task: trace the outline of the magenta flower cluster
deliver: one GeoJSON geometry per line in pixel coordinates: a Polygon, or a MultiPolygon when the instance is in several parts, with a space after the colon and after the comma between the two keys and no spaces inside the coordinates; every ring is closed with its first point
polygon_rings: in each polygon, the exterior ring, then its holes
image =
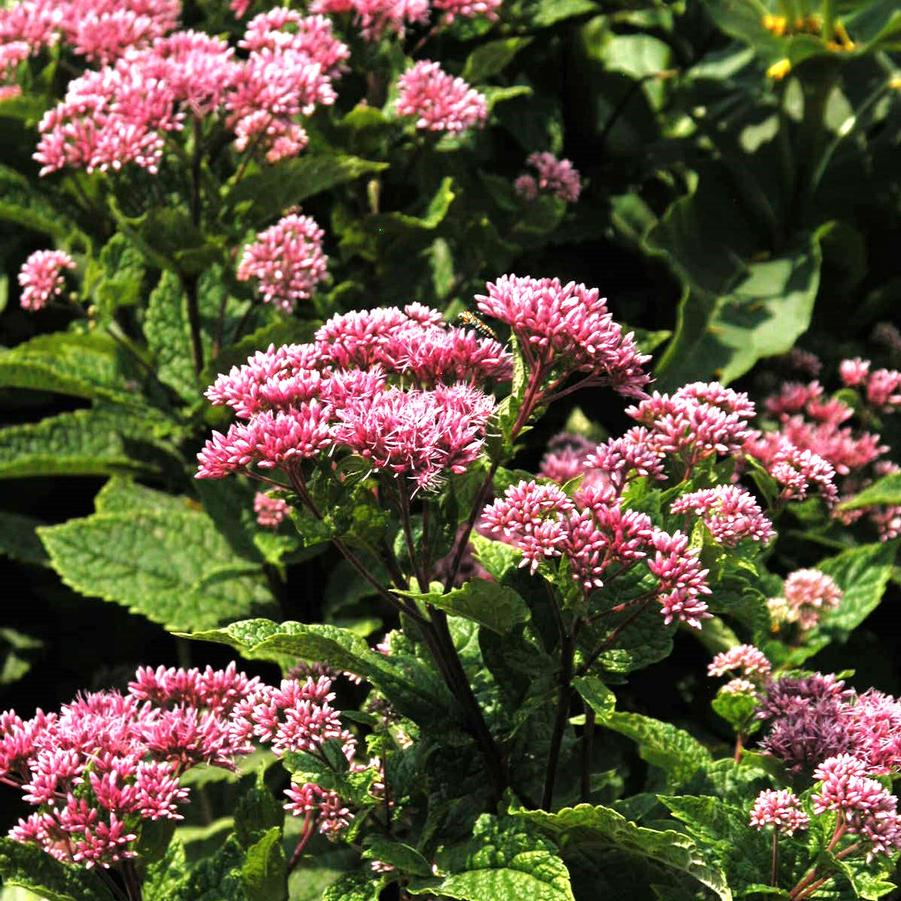
{"type": "MultiPolygon", "coordinates": [[[[82,695],[56,713],[39,712],[27,721],[10,711],[0,714],[0,782],[21,789],[25,801],[38,809],[15,826],[10,835],[19,841],[35,843],[59,860],[104,868],[135,856],[143,823],[162,819],[179,820],[190,790],[179,781],[186,771],[202,764],[234,769],[237,758],[252,752],[254,741],[271,746],[277,755],[292,751],[316,752],[326,740],[338,739],[351,760],[356,740],[341,724],[329,679],[285,680],[276,689],[238,671],[233,663],[224,670],[139,668],[126,693],[106,691],[82,695]]],[[[335,795],[316,786],[306,789],[318,798],[316,825],[325,833],[348,823],[349,814],[335,795]]],[[[294,790],[289,790],[288,810],[295,810],[294,790]]]]}
{"type": "Polygon", "coordinates": [[[577,203],[581,190],[581,175],[568,159],[558,159],[550,152],[534,152],[525,161],[536,173],[522,173],[513,184],[517,193],[526,200],[534,200],[541,194],[549,194],[569,203],[577,203]]]}
{"type": "Polygon", "coordinates": [[[322,251],[323,231],[311,217],[292,213],[283,217],[274,225],[258,234],[253,242],[245,246],[236,274],[240,281],[255,281],[262,299],[286,313],[291,313],[297,302],[311,298],[317,284],[326,277],[328,257],[322,251]]]}
{"type": "Polygon", "coordinates": [[[254,499],[254,511],[257,522],[261,527],[275,529],[283,522],[290,512],[290,508],[287,502],[279,497],[274,497],[264,492],[257,492],[254,499]]]}
{"type": "Polygon", "coordinates": [[[755,498],[742,488],[733,485],[695,491],[681,496],[673,502],[670,509],[672,513],[693,513],[701,518],[713,538],[722,545],[732,547],[744,540],[756,541],[762,544],[768,543],[776,534],[770,521],[760,508],[755,498]]]}
{"type": "Polygon", "coordinates": [[[99,70],[90,70],[69,83],[64,100],[45,114],[40,123],[41,138],[35,155],[44,175],[67,166],[115,171],[132,162],[154,173],[159,169],[168,135],[184,130],[187,117],[224,116],[226,124],[235,134],[237,150],[260,148],[271,162],[299,153],[308,140],[298,118],[336,100],[332,83],[350,52],[333,35],[328,18],[303,16],[282,8],[251,19],[240,45],[248,54],[241,60],[224,41],[199,32],[181,31],[158,37],[147,47],[127,49],[117,60],[99,70]]]}
{"type": "Polygon", "coordinates": [[[487,117],[487,103],[484,95],[472,88],[460,77],[454,77],[445,72],[437,62],[423,60],[416,63],[400,77],[398,82],[397,115],[405,117],[414,117],[416,128],[420,130],[455,133],[464,131],[470,128],[483,126],[487,117]]]}
{"type": "Polygon", "coordinates": [[[811,819],[802,809],[800,800],[790,789],[778,790],[767,789],[762,791],[755,800],[750,817],[750,826],[760,829],[773,825],[779,833],[790,835],[799,830],[808,829],[811,819]]]}
{"type": "Polygon", "coordinates": [[[542,563],[557,558],[566,558],[573,577],[586,593],[603,586],[642,562],[657,580],[657,588],[647,596],[642,596],[635,601],[645,602],[654,596],[659,603],[666,624],[678,619],[700,629],[702,619],[709,617],[703,596],[710,593],[696,550],[690,549],[687,537],[679,532],[669,534],[655,527],[646,514],[624,509],[620,498],[610,486],[589,486],[582,488],[571,498],[556,486],[523,481],[505,490],[505,494],[482,512],[482,529],[522,551],[521,566],[528,566],[534,573],[542,563]]]}
{"type": "Polygon", "coordinates": [[[792,572],[785,580],[783,587],[783,596],[769,599],[768,604],[774,623],[777,627],[784,623],[797,623],[799,628],[803,632],[811,629],[818,624],[823,614],[836,609],[839,605],[844,593],[829,575],[816,570],[803,569],[792,572]]]}
{"type": "Polygon", "coordinates": [[[67,253],[60,251],[40,250],[31,254],[24,263],[18,275],[18,282],[21,288],[20,303],[24,309],[32,311],[40,310],[54,299],[62,294],[65,285],[63,271],[75,268],[75,263],[67,253]]]}
{"type": "Polygon", "coordinates": [[[495,400],[478,386],[511,378],[510,356],[496,340],[480,337],[471,330],[446,325],[435,312],[414,303],[403,310],[392,308],[353,312],[331,318],[317,333],[314,344],[273,347],[219,378],[206,394],[214,404],[229,404],[245,421],[234,424],[224,436],[216,432],[199,455],[199,478],[217,478],[249,468],[294,470],[305,459],[343,450],[362,457],[372,469],[409,480],[418,489],[434,488],[446,472],[462,472],[480,453],[495,400]]]}

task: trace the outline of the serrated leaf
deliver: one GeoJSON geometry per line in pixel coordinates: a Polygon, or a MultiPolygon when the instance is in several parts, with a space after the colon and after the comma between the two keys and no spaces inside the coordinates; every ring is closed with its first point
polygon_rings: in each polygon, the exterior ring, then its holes
{"type": "Polygon", "coordinates": [[[614,694],[601,680],[594,676],[585,676],[573,679],[573,686],[586,703],[593,709],[603,724],[615,710],[616,698],[614,694]]]}
{"type": "Polygon", "coordinates": [[[77,229],[74,223],[38,186],[35,179],[31,179],[7,166],[0,165],[0,219],[19,224],[35,231],[61,239],[64,239],[77,229]]]}
{"type": "Polygon", "coordinates": [[[80,593],[118,603],[173,630],[212,626],[258,611],[270,597],[262,587],[262,575],[255,576],[258,592],[245,583],[230,590],[221,574],[248,576],[248,564],[237,557],[209,519],[203,513],[140,510],[127,514],[100,514],[41,529],[39,534],[50,555],[52,564],[65,583],[80,593]],[[226,567],[239,567],[237,572],[226,567]]]}
{"type": "Polygon", "coordinates": [[[689,875],[713,891],[721,901],[731,901],[732,893],[721,870],[707,862],[695,842],[685,834],[674,830],[663,831],[639,826],[609,807],[582,804],[554,812],[517,810],[515,816],[525,819],[552,837],[564,854],[568,852],[589,854],[594,850],[614,848],[646,858],[689,875]]]}
{"type": "Polygon", "coordinates": [[[531,27],[542,28],[548,27],[566,19],[598,11],[598,6],[590,0],[538,0],[529,6],[529,20],[531,27]]]}
{"type": "Polygon", "coordinates": [[[142,901],[169,901],[176,896],[186,878],[187,868],[184,847],[180,841],[173,840],[170,844],[165,855],[159,860],[155,861],[148,866],[144,882],[142,886],[142,901]]]}
{"type": "Polygon", "coordinates": [[[141,301],[145,268],[142,254],[123,234],[117,233],[104,246],[96,263],[90,264],[85,277],[84,290],[96,308],[102,321],[109,321],[117,308],[136,305],[141,301]]]}
{"type": "Polygon", "coordinates": [[[0,429],[0,479],[56,475],[87,475],[102,476],[124,471],[152,471],[155,467],[137,458],[129,447],[129,439],[152,441],[152,425],[123,410],[93,408],[60,414],[37,422],[0,429]]]}
{"type": "Polygon", "coordinates": [[[123,359],[121,349],[111,337],[102,333],[59,333],[41,335],[10,350],[0,351],[0,387],[12,387],[46,391],[86,398],[103,398],[114,401],[133,403],[138,399],[138,384],[126,381],[134,375],[134,368],[123,359]]]}
{"type": "Polygon", "coordinates": [[[359,874],[344,874],[326,889],[322,896],[322,901],[378,901],[382,881],[372,876],[366,876],[359,874]]]}
{"type": "Polygon", "coordinates": [[[532,37],[511,37],[484,43],[471,52],[467,58],[462,75],[463,79],[471,84],[479,84],[502,71],[513,59],[519,51],[528,46],[532,41],[532,37]]]}
{"type": "Polygon", "coordinates": [[[48,901],[112,901],[112,896],[97,876],[81,867],[63,864],[35,845],[20,843],[8,838],[0,838],[0,879],[4,885],[18,886],[35,892],[48,901]]]}
{"type": "Polygon", "coordinates": [[[409,894],[423,894],[472,901],[574,901],[567,868],[549,844],[511,817],[500,819],[486,814],[479,817],[473,830],[473,838],[466,844],[439,854],[438,861],[439,872],[447,871],[446,875],[428,879],[413,879],[408,886],[409,894]]]}
{"type": "Polygon", "coordinates": [[[287,864],[282,844],[282,832],[280,827],[272,827],[255,843],[248,848],[241,870],[241,876],[247,901],[284,901],[288,898],[287,871],[287,864]]]}
{"type": "Polygon", "coordinates": [[[714,711],[736,729],[745,728],[758,706],[758,702],[753,695],[735,692],[721,692],[713,699],[712,704],[714,711]]]}
{"type": "Polygon", "coordinates": [[[396,593],[438,608],[453,616],[469,619],[500,634],[510,631],[515,625],[527,621],[530,615],[528,607],[518,593],[510,587],[482,579],[475,579],[467,582],[461,587],[447,592],[438,591],[425,593],[397,591],[396,593]]]}
{"type": "Polygon", "coordinates": [[[113,476],[104,485],[94,499],[95,513],[131,513],[139,510],[185,512],[200,512],[200,507],[197,502],[185,496],[165,493],[141,484],[126,476],[113,476]]]}
{"type": "Polygon", "coordinates": [[[521,551],[506,543],[490,539],[474,531],[470,538],[470,542],[473,546],[476,558],[481,566],[498,582],[517,569],[522,556],[521,551]]]}
{"type": "Polygon", "coordinates": [[[878,505],[901,506],[901,473],[892,473],[879,479],[849,500],[844,502],[840,506],[840,510],[853,510],[878,505]]]}
{"type": "Polygon", "coordinates": [[[628,737],[637,743],[640,756],[648,762],[660,768],[666,773],[668,785],[674,789],[688,782],[696,772],[712,763],[710,752],[687,732],[671,724],[635,713],[613,712],[602,721],[604,726],[628,737]]]}
{"type": "Polygon", "coordinates": [[[369,859],[378,860],[396,867],[401,873],[417,876],[429,877],[431,873],[431,866],[424,856],[411,845],[380,836],[374,835],[367,838],[365,851],[363,856],[369,859]]]}
{"type": "Polygon", "coordinates": [[[201,399],[201,388],[193,367],[193,356],[185,293],[180,279],[173,271],[163,271],[159,282],[150,296],[144,322],[144,333],[151,353],[156,363],[158,377],[188,403],[199,403],[201,399]]]}
{"type": "Polygon", "coordinates": [[[332,154],[306,154],[299,158],[283,162],[276,166],[267,167],[246,177],[228,192],[227,202],[230,207],[246,215],[251,224],[261,224],[277,216],[284,210],[316,194],[364,175],[381,171],[387,167],[386,163],[370,161],[353,156],[332,154]]]}

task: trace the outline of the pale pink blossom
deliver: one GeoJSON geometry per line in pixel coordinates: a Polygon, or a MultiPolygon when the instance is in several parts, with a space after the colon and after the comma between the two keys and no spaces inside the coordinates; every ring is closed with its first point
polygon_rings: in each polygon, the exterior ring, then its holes
{"type": "Polygon", "coordinates": [[[465,18],[474,18],[478,16],[482,16],[491,21],[495,21],[498,17],[498,10],[502,4],[503,0],[434,0],[433,5],[434,9],[444,12],[443,21],[448,24],[454,21],[456,17],[465,18]]]}
{"type": "Polygon", "coordinates": [[[843,592],[831,577],[817,570],[804,569],[793,572],[786,578],[783,589],[784,598],[788,606],[788,622],[797,622],[802,630],[809,630],[818,623],[823,613],[836,609],[839,605],[843,596],[843,592]]]}
{"type": "Polygon", "coordinates": [[[651,541],[656,554],[649,560],[648,568],[659,580],[657,593],[666,625],[676,620],[699,630],[702,626],[702,620],[712,617],[702,596],[712,594],[706,579],[708,571],[702,568],[697,549],[690,548],[688,537],[678,531],[671,535],[655,528],[651,541]]]}
{"type": "Polygon", "coordinates": [[[768,675],[772,669],[770,661],[759,649],[751,644],[738,645],[716,655],[708,666],[708,675],[712,677],[722,676],[727,673],[735,671],[746,677],[759,677],[768,675]]]}
{"type": "Polygon", "coordinates": [[[767,789],[760,792],[755,801],[750,816],[750,825],[755,828],[762,829],[770,825],[775,826],[779,833],[790,835],[799,830],[807,829],[810,823],[809,817],[803,810],[799,799],[790,789],[776,790],[767,789]]]}
{"type": "Polygon", "coordinates": [[[867,360],[858,357],[858,358],[842,360],[839,366],[839,371],[841,379],[844,385],[850,387],[856,387],[865,383],[870,369],[871,363],[867,360]]]}
{"type": "Polygon", "coordinates": [[[445,72],[436,61],[421,60],[401,76],[398,82],[398,95],[396,110],[398,115],[415,117],[417,128],[421,130],[456,133],[475,127],[483,127],[487,116],[487,106],[485,97],[471,87],[461,78],[452,76],[445,72]]]}
{"type": "Polygon", "coordinates": [[[65,284],[62,270],[75,268],[75,263],[67,253],[61,251],[41,250],[31,254],[23,265],[18,275],[18,282],[21,288],[20,302],[23,309],[34,311],[40,310],[57,297],[61,296],[65,284]]]}
{"type": "Polygon", "coordinates": [[[734,485],[727,485],[688,493],[676,499],[670,507],[673,514],[692,512],[700,517],[716,542],[728,546],[734,546],[743,540],[757,541],[762,544],[768,543],[776,534],[770,521],[761,510],[755,498],[742,488],[734,485]]]}
{"type": "Polygon", "coordinates": [[[274,225],[257,235],[255,240],[246,246],[236,274],[238,279],[244,281],[253,280],[257,283],[263,300],[274,305],[283,312],[290,313],[298,301],[311,299],[317,284],[326,278],[328,257],[322,251],[323,231],[311,217],[292,213],[281,219],[274,225]]]}
{"type": "Polygon", "coordinates": [[[264,492],[257,492],[254,499],[254,510],[257,522],[261,527],[273,529],[277,528],[290,512],[290,507],[283,498],[271,496],[264,492]]]}

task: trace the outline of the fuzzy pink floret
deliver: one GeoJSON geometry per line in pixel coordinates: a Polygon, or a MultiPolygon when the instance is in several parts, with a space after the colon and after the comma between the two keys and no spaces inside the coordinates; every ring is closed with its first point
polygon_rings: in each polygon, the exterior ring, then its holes
{"type": "Polygon", "coordinates": [[[692,512],[700,517],[715,540],[726,546],[734,546],[743,540],[752,540],[766,545],[776,534],[770,521],[761,510],[755,498],[739,486],[729,485],[689,493],[678,498],[671,506],[671,512],[676,514],[692,512]]]}
{"type": "Polygon", "coordinates": [[[790,789],[780,790],[767,789],[760,792],[753,806],[750,817],[750,825],[758,829],[762,829],[770,825],[775,826],[778,832],[789,835],[809,827],[810,821],[808,816],[801,807],[800,800],[790,789]]]}
{"type": "Polygon", "coordinates": [[[525,173],[518,178],[514,184],[516,191],[527,200],[534,200],[540,192],[555,196],[568,203],[577,203],[581,190],[581,179],[579,173],[568,159],[558,159],[549,152],[531,153],[526,162],[535,170],[535,176],[525,173]]]}
{"type": "Polygon", "coordinates": [[[41,250],[31,254],[23,265],[18,275],[18,282],[22,290],[20,302],[23,309],[34,311],[42,309],[54,298],[61,295],[65,284],[62,270],[75,268],[75,263],[67,253],[61,251],[41,250]]]}
{"type": "Polygon", "coordinates": [[[264,492],[257,492],[254,499],[254,510],[257,522],[261,527],[275,529],[283,522],[290,510],[288,503],[282,498],[271,496],[264,492]]]}
{"type": "Polygon", "coordinates": [[[712,677],[718,677],[737,670],[742,676],[767,676],[771,671],[771,663],[761,651],[753,645],[743,644],[729,649],[716,655],[708,666],[708,675],[712,677]]]}
{"type": "Polygon", "coordinates": [[[398,96],[396,107],[398,115],[415,117],[417,128],[421,130],[456,133],[484,125],[487,115],[486,97],[470,87],[462,78],[450,76],[437,63],[422,59],[400,77],[398,84],[398,96]]]}

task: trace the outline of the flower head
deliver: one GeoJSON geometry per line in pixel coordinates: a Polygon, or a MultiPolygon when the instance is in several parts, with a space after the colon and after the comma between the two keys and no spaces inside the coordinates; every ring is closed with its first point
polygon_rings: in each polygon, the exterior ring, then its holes
{"type": "Polygon", "coordinates": [[[400,77],[398,84],[399,94],[396,105],[397,115],[416,117],[416,127],[421,130],[444,132],[461,132],[473,127],[483,126],[487,116],[486,98],[471,87],[461,78],[449,75],[435,62],[422,59],[400,77]]]}
{"type": "Polygon", "coordinates": [[[546,193],[555,196],[568,203],[574,203],[578,200],[581,190],[580,175],[569,160],[563,159],[558,160],[554,155],[548,152],[536,152],[527,157],[527,164],[535,170],[536,175],[524,174],[517,179],[515,185],[517,192],[527,200],[532,200],[540,193],[546,193]]]}
{"type": "Polygon", "coordinates": [[[254,499],[254,510],[257,522],[261,527],[273,529],[277,528],[289,513],[290,507],[283,498],[271,496],[264,492],[257,492],[254,499]]]}
{"type": "Polygon", "coordinates": [[[322,251],[323,231],[311,217],[293,213],[282,218],[274,225],[257,235],[255,241],[245,247],[236,277],[241,281],[256,280],[264,302],[273,304],[285,313],[291,313],[297,301],[310,299],[316,285],[326,277],[328,259],[322,251]]]}
{"type": "Polygon", "coordinates": [[[708,667],[708,675],[712,677],[722,676],[729,672],[737,672],[746,677],[751,676],[758,677],[768,675],[771,671],[771,665],[768,659],[759,649],[752,645],[742,644],[729,649],[716,655],[708,667]]]}
{"type": "Polygon", "coordinates": [[[61,295],[64,287],[63,269],[75,269],[75,263],[69,255],[62,251],[40,250],[31,254],[23,265],[18,275],[18,282],[22,289],[20,302],[24,309],[32,311],[40,310],[54,298],[61,295]]]}
{"type": "Polygon", "coordinates": [[[790,789],[780,790],[767,790],[761,791],[753,806],[750,817],[750,825],[758,829],[762,829],[769,825],[775,826],[778,832],[789,835],[796,831],[808,828],[810,820],[801,807],[800,800],[790,789]]]}
{"type": "Polygon", "coordinates": [[[754,497],[738,486],[728,485],[689,493],[678,498],[671,506],[672,513],[685,513],[691,511],[700,517],[715,540],[726,546],[734,546],[744,539],[766,544],[776,535],[770,521],[763,513],[754,497]]]}

